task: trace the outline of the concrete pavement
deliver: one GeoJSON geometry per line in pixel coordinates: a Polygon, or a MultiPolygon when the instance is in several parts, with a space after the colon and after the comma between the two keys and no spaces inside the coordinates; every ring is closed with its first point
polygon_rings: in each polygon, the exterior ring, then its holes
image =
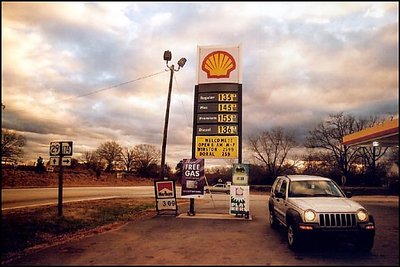
{"type": "MultiPolygon", "coordinates": [[[[270,229],[268,224],[266,203],[268,196],[264,194],[253,194],[251,198],[251,220],[237,219],[217,219],[203,218],[203,215],[208,214],[227,218],[229,203],[224,196],[215,196],[212,202],[211,199],[195,200],[195,206],[196,216],[187,217],[182,215],[188,211],[188,204],[180,205],[178,198],[179,216],[169,215],[162,215],[139,221],[131,222],[111,231],[86,237],[78,240],[48,248],[12,262],[6,265],[22,265],[37,266],[60,265],[180,265],[184,266],[193,265],[319,265],[372,265],[376,266],[389,265],[398,265],[398,248],[376,248],[377,253],[357,255],[348,246],[330,248],[325,252],[319,250],[310,254],[300,254],[290,251],[287,247],[284,234],[270,229]],[[397,251],[397,255],[392,251],[397,251]]],[[[398,208],[398,197],[384,196],[357,196],[353,198],[358,201],[376,201],[394,206],[397,216],[398,208]]],[[[398,238],[398,224],[397,233],[393,238],[398,238]]]]}

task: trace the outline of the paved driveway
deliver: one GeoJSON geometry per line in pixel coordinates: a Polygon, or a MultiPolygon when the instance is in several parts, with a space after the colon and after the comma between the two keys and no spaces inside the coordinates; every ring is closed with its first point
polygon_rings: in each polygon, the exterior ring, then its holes
{"type": "MultiPolygon", "coordinates": [[[[350,244],[316,246],[305,252],[295,253],[287,248],[284,232],[272,230],[269,226],[266,214],[266,203],[267,195],[251,195],[250,209],[251,213],[251,219],[212,219],[188,218],[184,216],[163,215],[137,222],[131,222],[115,230],[49,248],[26,257],[12,263],[12,265],[139,265],[312,265],[320,266],[329,265],[369,265],[373,266],[394,265],[399,265],[398,232],[398,198],[385,202],[380,201],[374,209],[383,213],[377,217],[380,222],[379,216],[392,216],[392,222],[385,221],[391,232],[386,235],[380,235],[371,253],[356,253],[350,244]]],[[[215,211],[220,214],[228,212],[228,205],[229,195],[214,196],[214,201],[207,199],[195,201],[195,209],[198,215],[215,211]]],[[[186,213],[188,205],[179,206],[180,214],[186,213]]],[[[376,200],[371,200],[370,205],[375,205],[376,200]]],[[[384,232],[388,229],[377,229],[384,232]]]]}

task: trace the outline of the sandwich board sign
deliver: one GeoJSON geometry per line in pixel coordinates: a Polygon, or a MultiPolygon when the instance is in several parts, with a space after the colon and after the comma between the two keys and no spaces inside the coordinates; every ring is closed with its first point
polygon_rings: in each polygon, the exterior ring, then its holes
{"type": "Polygon", "coordinates": [[[183,159],[182,164],[182,181],[181,194],[182,198],[189,197],[191,198],[194,197],[202,198],[204,193],[205,178],[204,171],[204,159],[183,159]]]}
{"type": "Polygon", "coordinates": [[[156,205],[156,209],[158,214],[160,214],[160,211],[175,211],[175,215],[177,215],[177,209],[178,209],[177,205],[176,196],[175,185],[175,181],[173,180],[157,180],[159,181],[155,181],[155,187],[156,205]]]}

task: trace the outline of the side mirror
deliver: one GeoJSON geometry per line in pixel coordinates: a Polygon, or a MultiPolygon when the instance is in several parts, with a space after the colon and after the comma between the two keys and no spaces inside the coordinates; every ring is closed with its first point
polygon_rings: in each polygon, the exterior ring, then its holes
{"type": "Polygon", "coordinates": [[[281,192],[276,192],[275,195],[276,198],[284,198],[284,194],[281,192]]]}
{"type": "Polygon", "coordinates": [[[346,193],[345,191],[345,194],[347,198],[351,198],[353,195],[351,191],[347,191],[346,193]]]}

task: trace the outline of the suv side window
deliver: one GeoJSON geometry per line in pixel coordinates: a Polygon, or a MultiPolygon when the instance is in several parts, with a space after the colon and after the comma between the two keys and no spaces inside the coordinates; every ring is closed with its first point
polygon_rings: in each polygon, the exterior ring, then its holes
{"type": "Polygon", "coordinates": [[[273,192],[274,194],[278,192],[281,184],[282,183],[282,179],[280,178],[279,177],[276,181],[275,186],[273,192]]]}
{"type": "Polygon", "coordinates": [[[279,192],[281,192],[283,196],[286,196],[287,185],[287,181],[285,180],[283,180],[281,185],[279,189],[279,192]]]}

